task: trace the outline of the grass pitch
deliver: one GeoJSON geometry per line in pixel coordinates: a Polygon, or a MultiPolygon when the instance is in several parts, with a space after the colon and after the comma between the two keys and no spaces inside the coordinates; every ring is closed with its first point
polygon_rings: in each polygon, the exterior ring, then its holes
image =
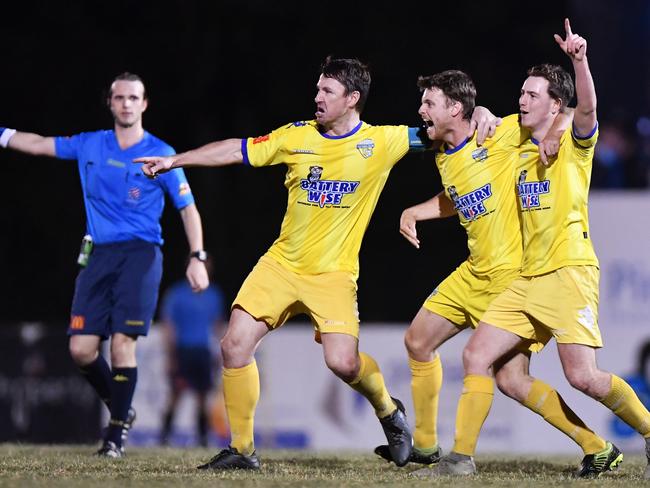
{"type": "Polygon", "coordinates": [[[279,487],[370,487],[374,486],[395,487],[399,486],[418,487],[444,486],[465,487],[500,486],[520,487],[525,486],[546,487],[573,486],[624,487],[649,486],[642,478],[646,462],[643,456],[626,456],[623,464],[616,472],[606,474],[595,480],[576,480],[571,476],[581,457],[552,457],[478,456],[477,463],[480,474],[469,479],[445,478],[424,480],[410,479],[407,474],[420,466],[411,464],[401,469],[385,462],[373,455],[292,451],[261,451],[263,466],[261,472],[207,472],[196,470],[197,465],[208,460],[216,451],[201,449],[129,449],[126,459],[110,460],[95,458],[91,454],[95,448],[91,446],[41,446],[5,444],[0,446],[0,487],[39,487],[104,488],[116,486],[137,488],[170,486],[181,487],[279,487]]]}

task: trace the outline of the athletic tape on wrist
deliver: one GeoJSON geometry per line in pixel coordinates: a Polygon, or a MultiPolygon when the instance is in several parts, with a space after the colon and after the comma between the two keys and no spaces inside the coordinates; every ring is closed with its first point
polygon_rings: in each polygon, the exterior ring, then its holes
{"type": "Polygon", "coordinates": [[[3,132],[1,133],[0,138],[0,145],[1,147],[6,148],[10,140],[16,132],[16,130],[14,129],[5,128],[3,132]]]}

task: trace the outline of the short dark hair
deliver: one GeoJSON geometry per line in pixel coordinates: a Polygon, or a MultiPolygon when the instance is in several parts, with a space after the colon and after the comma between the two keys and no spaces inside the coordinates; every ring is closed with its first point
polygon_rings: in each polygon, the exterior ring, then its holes
{"type": "Polygon", "coordinates": [[[345,88],[345,95],[347,96],[354,91],[358,91],[360,95],[359,100],[355,107],[360,114],[363,110],[368,96],[371,80],[369,67],[357,59],[336,59],[328,56],[321,66],[321,74],[325,77],[334,79],[341,83],[345,88]]]}
{"type": "Polygon", "coordinates": [[[107,90],[107,95],[106,97],[109,102],[112,96],[112,85],[117,81],[139,81],[143,86],[143,99],[147,99],[148,97],[146,92],[146,88],[144,82],[140,76],[136,74],[125,71],[114,78],[110,83],[107,90]]]}
{"type": "Polygon", "coordinates": [[[463,119],[470,119],[475,106],[477,92],[474,84],[469,75],[462,71],[458,70],[447,70],[430,76],[419,76],[417,84],[422,92],[427,89],[437,88],[444,94],[447,99],[453,101],[461,103],[463,110],[463,119]]]}
{"type": "Polygon", "coordinates": [[[561,105],[560,111],[563,111],[572,99],[575,91],[574,84],[571,75],[559,65],[554,65],[546,63],[534,66],[527,71],[527,76],[540,77],[545,79],[549,82],[548,93],[553,99],[560,101],[561,105]]]}

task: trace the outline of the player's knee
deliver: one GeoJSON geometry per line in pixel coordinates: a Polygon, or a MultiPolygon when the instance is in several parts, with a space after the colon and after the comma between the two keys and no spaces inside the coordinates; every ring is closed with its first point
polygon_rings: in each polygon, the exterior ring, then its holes
{"type": "Polygon", "coordinates": [[[251,361],[254,347],[250,347],[245,341],[233,334],[228,334],[220,340],[221,349],[224,365],[229,368],[233,368],[242,367],[251,361]]]}
{"type": "Polygon", "coordinates": [[[470,342],[465,347],[462,354],[463,362],[466,374],[483,374],[487,375],[491,364],[488,364],[485,360],[485,355],[481,354],[480,348],[474,345],[470,342]]]}
{"type": "Polygon", "coordinates": [[[347,354],[349,355],[332,355],[325,358],[327,367],[336,375],[344,381],[349,382],[353,381],[359,375],[359,365],[357,355],[347,354]]]}
{"type": "Polygon", "coordinates": [[[404,338],[404,343],[410,357],[417,359],[427,356],[428,358],[433,352],[424,337],[414,332],[410,327],[406,332],[404,338]]]}
{"type": "Polygon", "coordinates": [[[70,341],[69,346],[69,351],[72,358],[75,363],[79,366],[85,366],[91,363],[96,359],[98,352],[97,350],[85,344],[79,343],[74,341],[70,341]]]}
{"type": "Polygon", "coordinates": [[[575,368],[565,371],[565,373],[567,380],[572,387],[590,396],[595,396],[595,378],[591,371],[587,370],[582,370],[578,368],[575,368]]]}

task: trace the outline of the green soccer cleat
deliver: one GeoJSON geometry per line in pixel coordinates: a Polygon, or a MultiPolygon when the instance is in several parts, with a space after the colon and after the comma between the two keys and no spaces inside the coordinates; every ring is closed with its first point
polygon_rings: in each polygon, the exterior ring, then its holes
{"type": "MultiPolygon", "coordinates": [[[[414,447],[412,452],[408,459],[408,462],[426,465],[431,465],[437,463],[440,459],[442,455],[442,451],[440,447],[437,446],[431,450],[433,452],[426,453],[420,450],[416,447],[414,447]]],[[[374,453],[389,462],[393,462],[388,446],[389,445],[381,445],[374,448],[374,453]]]]}
{"type": "Polygon", "coordinates": [[[231,470],[235,469],[250,470],[260,470],[260,460],[255,451],[249,455],[240,454],[237,449],[229,446],[228,448],[222,450],[209,461],[206,463],[197,467],[198,469],[207,470],[231,470]]]}
{"type": "Polygon", "coordinates": [[[577,473],[577,477],[584,478],[597,478],[602,472],[616,470],[623,460],[623,455],[617,447],[608,441],[604,450],[594,454],[586,455],[581,462],[580,468],[577,473]]]}

